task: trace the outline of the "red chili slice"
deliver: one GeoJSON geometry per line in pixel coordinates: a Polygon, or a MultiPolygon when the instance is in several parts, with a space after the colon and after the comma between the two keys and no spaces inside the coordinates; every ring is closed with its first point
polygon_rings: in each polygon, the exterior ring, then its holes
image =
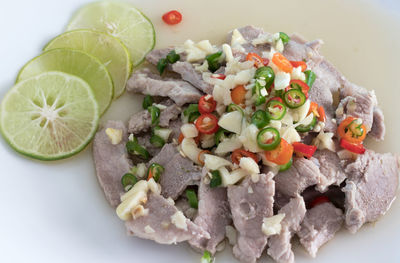
{"type": "Polygon", "coordinates": [[[307,68],[307,64],[303,61],[290,61],[290,62],[292,66],[297,68],[297,67],[301,66],[301,69],[303,73],[307,68]]]}
{"type": "Polygon", "coordinates": [[[162,16],[163,21],[167,24],[170,25],[174,25],[180,23],[182,19],[182,15],[179,11],[175,10],[173,10],[166,13],[162,16]]]}
{"type": "Polygon", "coordinates": [[[248,61],[253,61],[255,66],[258,68],[259,67],[264,66],[264,62],[263,60],[258,54],[250,52],[250,53],[247,54],[246,59],[248,61]]]}
{"type": "Polygon", "coordinates": [[[308,97],[308,93],[310,89],[310,87],[304,82],[300,80],[291,80],[289,86],[288,85],[285,89],[285,93],[286,92],[291,89],[292,89],[292,84],[297,85],[299,85],[301,87],[301,91],[303,92],[307,99],[308,97]]]}
{"type": "Polygon", "coordinates": [[[283,102],[282,98],[278,97],[273,97],[269,99],[267,103],[267,104],[271,101],[277,101],[281,103],[283,103],[283,102]]]}
{"type": "Polygon", "coordinates": [[[292,144],[294,148],[294,152],[300,157],[302,157],[311,158],[315,152],[317,148],[316,146],[312,145],[308,145],[298,142],[297,142],[292,143],[292,144]]]}
{"type": "Polygon", "coordinates": [[[239,165],[241,157],[249,157],[253,159],[256,163],[258,163],[258,159],[256,154],[242,149],[237,149],[233,151],[231,156],[232,162],[239,165]]]}
{"type": "Polygon", "coordinates": [[[323,195],[324,196],[320,196],[316,198],[311,202],[310,207],[312,208],[318,205],[325,203],[330,202],[329,198],[328,197],[323,195]]]}
{"type": "Polygon", "coordinates": [[[224,80],[226,77],[226,75],[222,74],[212,74],[211,77],[212,78],[224,80]]]}
{"type": "Polygon", "coordinates": [[[366,149],[364,148],[363,144],[359,143],[359,144],[350,143],[350,142],[342,138],[340,141],[340,146],[345,149],[349,151],[357,154],[361,154],[365,153],[366,149]]]}
{"type": "Polygon", "coordinates": [[[218,131],[219,126],[218,125],[218,121],[217,117],[211,114],[208,113],[200,115],[196,121],[195,125],[197,129],[200,133],[207,134],[212,134],[218,131]]]}
{"type": "Polygon", "coordinates": [[[203,95],[199,100],[198,109],[199,107],[199,112],[202,114],[208,113],[212,113],[216,108],[216,102],[211,95],[203,95]]]}

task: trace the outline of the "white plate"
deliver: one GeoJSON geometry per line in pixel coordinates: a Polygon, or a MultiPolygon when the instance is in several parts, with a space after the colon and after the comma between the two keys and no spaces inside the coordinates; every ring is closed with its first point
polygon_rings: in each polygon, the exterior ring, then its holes
{"type": "MultiPolygon", "coordinates": [[[[157,33],[157,46],[162,47],[183,42],[187,37],[194,40],[209,39],[221,42],[230,29],[249,24],[261,26],[270,31],[299,32],[309,39],[322,38],[325,42],[321,52],[331,61],[352,81],[375,91],[386,116],[387,134],[385,142],[367,144],[380,151],[400,152],[399,120],[400,108],[399,64],[400,60],[400,7],[396,0],[374,1],[360,0],[348,1],[342,0],[320,1],[316,0],[298,1],[260,1],[254,0],[236,1],[232,0],[166,1],[136,0],[136,4],[154,23],[157,33]],[[179,9],[183,14],[183,23],[174,27],[168,27],[161,22],[161,14],[172,9],[179,9]]],[[[90,147],[80,154],[68,160],[44,163],[25,158],[15,153],[0,138],[0,208],[0,262],[145,262],[149,263],[170,262],[178,263],[199,262],[200,257],[186,245],[164,246],[126,236],[124,226],[106,202],[95,177],[90,147]]],[[[0,44],[0,98],[10,88],[19,69],[27,61],[38,54],[46,42],[62,31],[73,11],[88,1],[76,0],[55,1],[51,0],[3,0],[0,10],[1,39],[0,44]]],[[[400,201],[396,201],[388,214],[375,224],[363,227],[359,233],[352,235],[343,230],[334,239],[320,249],[317,259],[312,261],[298,245],[295,249],[297,262],[400,262],[400,227],[398,223],[400,218],[400,201]]],[[[129,115],[140,108],[140,96],[125,95],[116,101],[103,119],[122,118],[127,119],[129,115]]],[[[217,262],[232,262],[231,249],[227,248],[224,253],[218,254],[217,262]]]]}

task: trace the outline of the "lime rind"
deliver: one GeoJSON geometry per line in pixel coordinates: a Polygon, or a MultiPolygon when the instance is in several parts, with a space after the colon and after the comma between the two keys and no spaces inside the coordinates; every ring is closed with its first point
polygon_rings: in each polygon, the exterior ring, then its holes
{"type": "Polygon", "coordinates": [[[89,4],[81,8],[74,14],[67,27],[67,31],[77,29],[89,28],[107,33],[120,39],[126,46],[130,52],[133,66],[136,66],[144,60],[146,54],[154,48],[156,40],[154,26],[151,22],[142,12],[135,8],[132,4],[118,1],[101,1],[89,4]]]}
{"type": "Polygon", "coordinates": [[[131,62],[130,54],[124,43],[117,38],[103,32],[87,29],[78,29],[76,30],[68,31],[52,39],[43,49],[45,51],[58,48],[69,48],[83,51],[99,59],[107,68],[112,78],[114,85],[114,99],[123,94],[127,81],[129,78],[133,68],[131,62]]]}
{"type": "Polygon", "coordinates": [[[101,116],[109,107],[113,98],[114,90],[112,78],[104,64],[97,58],[83,51],[66,48],[58,48],[49,50],[34,58],[24,65],[18,74],[16,82],[35,76],[48,71],[59,71],[80,77],[88,83],[94,92],[97,101],[99,105],[99,112],[101,116]]]}
{"type": "Polygon", "coordinates": [[[61,72],[46,72],[17,83],[5,96],[0,106],[0,131],[5,139],[13,149],[22,154],[32,158],[46,161],[63,159],[76,154],[81,151],[89,144],[97,129],[99,121],[98,106],[93,92],[88,83],[78,77],[61,72]]]}

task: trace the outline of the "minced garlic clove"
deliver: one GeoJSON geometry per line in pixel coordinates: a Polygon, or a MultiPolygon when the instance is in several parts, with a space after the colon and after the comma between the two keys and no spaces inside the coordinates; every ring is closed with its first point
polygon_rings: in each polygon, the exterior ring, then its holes
{"type": "Polygon", "coordinates": [[[111,144],[115,145],[120,143],[122,141],[122,137],[123,133],[122,130],[118,129],[111,128],[107,128],[105,131],[105,132],[110,140],[111,144]]]}

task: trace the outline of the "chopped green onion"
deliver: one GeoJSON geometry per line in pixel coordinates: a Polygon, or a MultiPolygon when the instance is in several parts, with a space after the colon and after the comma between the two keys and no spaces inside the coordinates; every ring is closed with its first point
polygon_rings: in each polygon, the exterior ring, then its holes
{"type": "Polygon", "coordinates": [[[285,33],[283,32],[279,32],[279,36],[282,41],[282,43],[285,45],[286,44],[290,41],[290,37],[285,33]]]}
{"type": "Polygon", "coordinates": [[[257,69],[254,78],[257,79],[261,79],[265,81],[266,83],[264,87],[268,89],[272,84],[274,81],[275,76],[274,72],[272,68],[268,66],[264,66],[257,69]]]}
{"type": "Polygon", "coordinates": [[[171,64],[173,64],[179,60],[180,58],[180,56],[181,55],[177,54],[175,50],[173,50],[169,52],[166,57],[168,63],[169,62],[171,64]]]}
{"type": "Polygon", "coordinates": [[[251,118],[251,122],[259,128],[259,129],[264,127],[269,123],[269,119],[267,114],[265,111],[261,110],[256,110],[258,111],[254,112],[251,118]]]}
{"type": "Polygon", "coordinates": [[[154,178],[155,181],[158,182],[161,176],[161,175],[164,171],[164,167],[161,165],[157,163],[153,163],[149,166],[148,173],[148,181],[150,178],[154,178]]]}
{"type": "Polygon", "coordinates": [[[291,168],[293,162],[293,158],[291,158],[289,162],[285,164],[280,166],[279,172],[283,172],[286,171],[291,168]]]}
{"type": "Polygon", "coordinates": [[[264,150],[268,150],[269,151],[274,149],[280,144],[281,140],[281,138],[278,130],[272,127],[268,127],[263,129],[258,133],[257,138],[257,143],[260,148],[264,150]]]}
{"type": "Polygon", "coordinates": [[[295,127],[296,131],[304,133],[304,132],[308,132],[314,129],[315,126],[317,122],[317,118],[314,116],[310,124],[306,125],[301,124],[301,125],[295,127]]]}
{"type": "Polygon", "coordinates": [[[284,93],[283,98],[286,105],[291,109],[298,108],[303,105],[306,101],[306,97],[304,93],[300,90],[296,89],[291,89],[284,93]]]}
{"type": "Polygon", "coordinates": [[[217,147],[221,141],[226,138],[225,134],[225,130],[221,128],[215,133],[215,143],[217,147]]]}
{"type": "Polygon", "coordinates": [[[148,110],[151,116],[151,121],[152,125],[157,124],[159,121],[159,119],[161,112],[159,108],[155,106],[152,106],[148,107],[148,110]]]}
{"type": "Polygon", "coordinates": [[[201,259],[201,263],[211,263],[213,262],[213,258],[210,252],[206,250],[205,252],[204,250],[204,253],[201,259]]]}
{"type": "Polygon", "coordinates": [[[190,104],[183,112],[184,116],[188,117],[188,121],[189,123],[193,123],[200,115],[198,107],[198,104],[190,104]]]}
{"type": "Polygon", "coordinates": [[[167,59],[165,58],[161,58],[158,62],[156,68],[157,66],[157,69],[160,74],[161,75],[162,75],[168,63],[167,59]]]}
{"type": "Polygon", "coordinates": [[[244,111],[243,110],[239,105],[232,103],[228,105],[227,108],[227,112],[238,111],[243,115],[244,115],[244,111]]]}
{"type": "Polygon", "coordinates": [[[207,55],[205,59],[207,60],[208,64],[208,68],[211,72],[215,72],[217,70],[221,67],[221,63],[222,57],[223,52],[221,51],[215,53],[208,55],[207,55]]]}
{"type": "Polygon", "coordinates": [[[266,102],[266,98],[263,96],[257,96],[255,101],[255,105],[258,106],[259,106],[265,103],[266,102]]]}
{"type": "Polygon", "coordinates": [[[285,116],[286,112],[286,106],[278,101],[274,100],[271,100],[271,101],[267,103],[266,110],[267,116],[268,114],[269,119],[276,120],[280,120],[285,116]]]}
{"type": "Polygon", "coordinates": [[[160,148],[164,146],[165,142],[165,140],[159,136],[154,134],[153,134],[150,139],[150,143],[154,145],[156,147],[160,148]]]}
{"type": "Polygon", "coordinates": [[[190,189],[187,189],[186,191],[186,195],[188,199],[189,204],[191,208],[198,209],[198,201],[197,196],[194,190],[190,189]]]}
{"type": "Polygon", "coordinates": [[[215,171],[211,171],[212,178],[211,178],[210,182],[210,186],[211,188],[215,188],[221,185],[222,183],[222,179],[219,171],[217,170],[213,170],[215,171]]]}
{"type": "Polygon", "coordinates": [[[311,88],[317,76],[316,75],[313,71],[309,70],[305,70],[307,71],[304,71],[305,77],[306,75],[305,83],[311,88]]]}
{"type": "Polygon", "coordinates": [[[135,136],[133,141],[128,141],[126,144],[126,148],[128,153],[133,155],[137,155],[147,160],[150,156],[149,152],[143,147],[139,145],[135,136]]]}
{"type": "Polygon", "coordinates": [[[143,109],[148,109],[148,107],[152,106],[153,102],[153,100],[152,96],[148,95],[146,95],[143,100],[143,101],[142,105],[143,109]]]}
{"type": "Polygon", "coordinates": [[[121,179],[121,183],[125,191],[129,191],[138,181],[138,180],[134,175],[130,173],[127,173],[123,175],[121,179]]]}

